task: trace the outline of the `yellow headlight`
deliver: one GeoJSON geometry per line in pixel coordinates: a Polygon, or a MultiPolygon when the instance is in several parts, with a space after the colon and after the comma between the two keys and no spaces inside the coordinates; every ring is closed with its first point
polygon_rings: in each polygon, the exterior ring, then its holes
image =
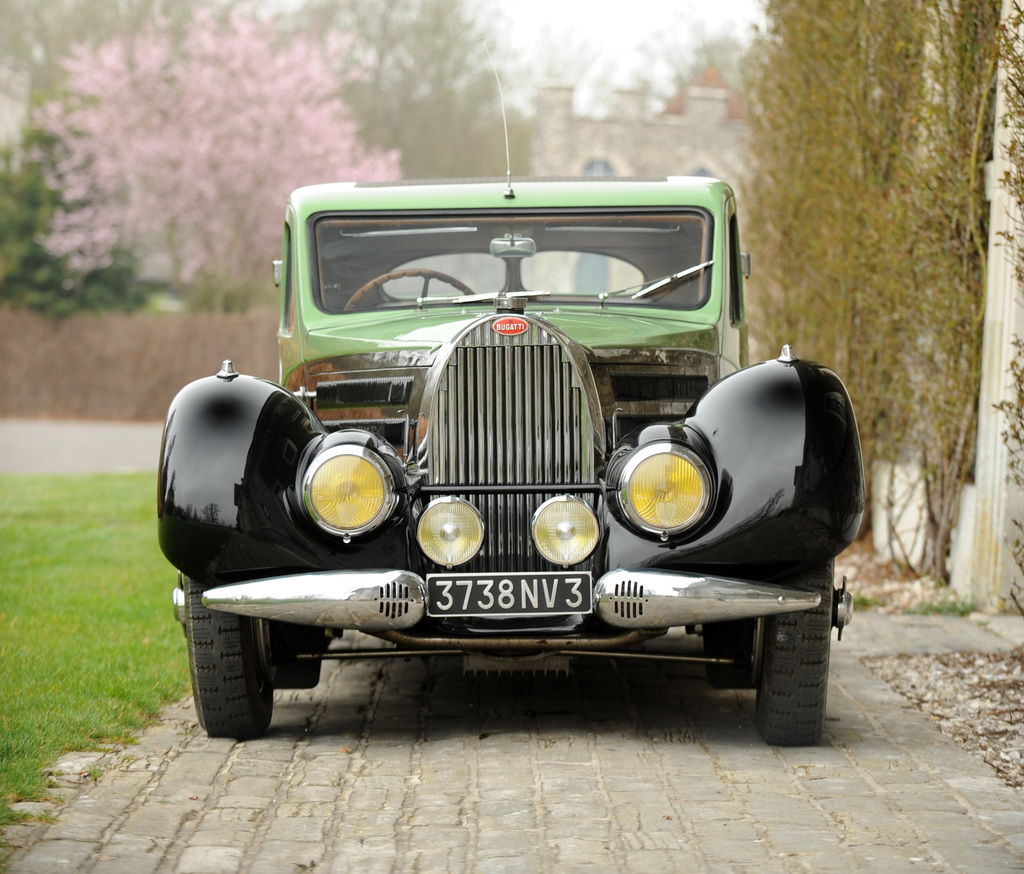
{"type": "Polygon", "coordinates": [[[620,491],[620,502],[627,515],[638,525],[648,531],[665,534],[677,533],[697,523],[708,506],[710,495],[709,480],[704,466],[693,454],[681,447],[670,444],[657,444],[638,450],[627,464],[623,472],[620,491]]]}
{"type": "Polygon", "coordinates": [[[383,462],[364,448],[345,445],[329,450],[321,457],[316,459],[306,475],[304,489],[306,505],[316,522],[333,533],[354,534],[370,530],[383,522],[394,508],[395,500],[391,476],[383,462]]]}
{"type": "Polygon", "coordinates": [[[585,502],[567,495],[551,498],[540,506],[534,516],[532,527],[534,544],[540,554],[550,562],[566,566],[584,561],[591,553],[597,544],[600,533],[597,519],[590,507],[585,502]]]}
{"type": "Polygon", "coordinates": [[[447,567],[463,564],[475,556],[483,543],[484,527],[480,514],[470,503],[457,498],[446,497],[435,499],[426,507],[417,524],[417,539],[423,552],[435,563],[447,567]]]}

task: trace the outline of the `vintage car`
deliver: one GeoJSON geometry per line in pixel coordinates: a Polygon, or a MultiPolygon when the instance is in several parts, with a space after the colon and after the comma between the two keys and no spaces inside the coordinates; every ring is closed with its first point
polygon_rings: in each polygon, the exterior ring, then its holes
{"type": "Polygon", "coordinates": [[[196,710],[208,735],[250,739],[267,730],[276,689],[316,686],[323,658],[409,653],[462,653],[470,669],[541,669],[583,654],[652,653],[648,642],[672,629],[718,687],[756,688],[755,723],[767,743],[815,744],[823,730],[831,633],[851,619],[851,597],[833,581],[834,558],[854,539],[863,513],[864,487],[857,426],[847,391],[835,373],[784,348],[779,358],[748,366],[743,297],[744,266],[733,191],[722,181],[699,178],[326,185],[299,188],[286,202],[283,253],[274,269],[280,285],[280,384],[240,374],[231,362],[179,391],[166,417],[159,482],[159,539],[165,555],[180,572],[173,605],[186,634],[196,710]],[[349,629],[370,635],[353,655],[339,639],[349,629]]]}

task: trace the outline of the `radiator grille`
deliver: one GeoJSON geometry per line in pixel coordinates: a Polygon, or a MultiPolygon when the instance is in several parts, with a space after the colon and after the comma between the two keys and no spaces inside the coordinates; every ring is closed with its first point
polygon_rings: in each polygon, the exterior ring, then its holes
{"type": "MultiPolygon", "coordinates": [[[[530,529],[533,514],[543,501],[557,494],[573,494],[573,485],[594,483],[593,427],[578,374],[564,347],[554,336],[533,322],[525,333],[510,338],[491,331],[489,320],[462,338],[444,366],[431,407],[431,433],[428,459],[429,479],[433,486],[505,486],[505,492],[466,495],[482,514],[486,530],[485,544],[479,555],[461,570],[540,570],[552,567],[534,553],[530,529]],[[552,485],[553,490],[542,493],[516,492],[514,486],[552,485]]],[[[582,494],[583,499],[593,502],[593,495],[582,494]]]]}

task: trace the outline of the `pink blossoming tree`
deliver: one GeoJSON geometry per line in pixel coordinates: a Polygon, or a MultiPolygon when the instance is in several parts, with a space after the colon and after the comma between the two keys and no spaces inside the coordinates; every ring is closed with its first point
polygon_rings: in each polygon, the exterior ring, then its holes
{"type": "MultiPolygon", "coordinates": [[[[283,41],[269,23],[235,13],[220,21],[207,11],[198,11],[179,40],[157,25],[140,35],[117,38],[95,49],[79,48],[66,63],[67,93],[39,110],[35,123],[60,141],[51,177],[66,206],[55,215],[46,243],[48,250],[81,273],[108,264],[116,247],[167,260],[170,280],[202,305],[220,308],[246,305],[255,290],[265,287],[271,259],[279,256],[284,201],[289,191],[301,185],[330,180],[388,180],[399,175],[399,155],[369,150],[360,143],[356,122],[338,93],[342,84],[320,43],[298,37],[283,41]]],[[[328,43],[328,51],[343,51],[343,40],[328,43]]]]}

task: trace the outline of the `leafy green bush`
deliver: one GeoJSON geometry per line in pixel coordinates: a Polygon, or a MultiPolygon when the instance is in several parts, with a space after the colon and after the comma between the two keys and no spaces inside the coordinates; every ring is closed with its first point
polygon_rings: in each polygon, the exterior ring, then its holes
{"type": "Polygon", "coordinates": [[[0,160],[0,301],[26,307],[58,317],[85,310],[133,310],[145,305],[151,293],[136,281],[133,261],[125,252],[117,252],[111,266],[89,272],[80,278],[73,278],[66,270],[62,261],[52,256],[40,242],[59,203],[59,196],[47,186],[43,162],[57,145],[38,132],[30,131],[26,136],[22,157],[18,159],[9,151],[0,160]]]}

